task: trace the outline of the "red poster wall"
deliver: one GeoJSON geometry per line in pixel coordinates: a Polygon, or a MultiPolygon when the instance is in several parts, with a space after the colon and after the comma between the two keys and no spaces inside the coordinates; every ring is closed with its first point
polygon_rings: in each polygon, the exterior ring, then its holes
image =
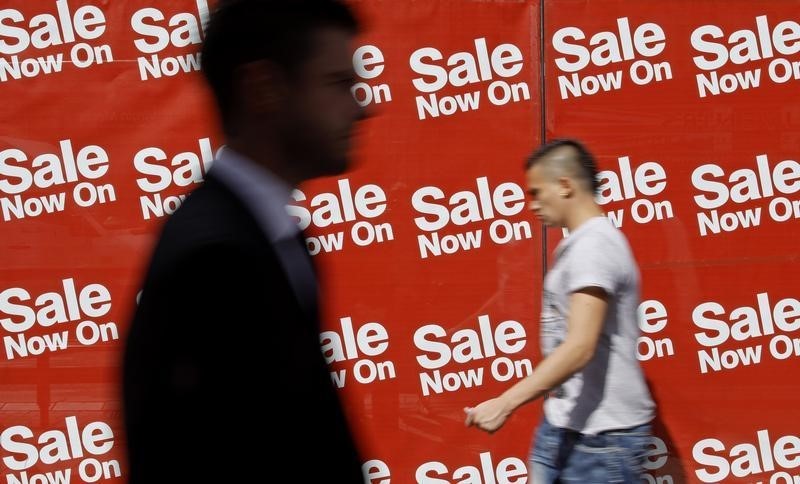
{"type": "MultiPolygon", "coordinates": [[[[357,100],[374,99],[367,107],[374,116],[365,122],[357,169],[346,177],[351,192],[368,189],[386,203],[380,214],[322,227],[312,222],[309,242],[312,253],[322,246],[318,259],[323,276],[328,333],[323,333],[322,345],[363,437],[366,459],[379,459],[399,482],[438,478],[450,480],[460,466],[486,467],[488,461],[526,474],[522,462],[532,421],[522,416],[510,427],[524,439],[492,439],[463,426],[463,409],[508,385],[497,380],[516,379],[519,372],[535,361],[534,321],[537,308],[539,230],[524,208],[521,165],[525,155],[539,141],[538,46],[530,43],[536,32],[538,9],[532,2],[354,3],[371,28],[364,36],[366,71],[356,91],[357,100]],[[374,335],[373,350],[354,344],[352,353],[346,349],[348,335],[361,332],[361,342],[374,335]],[[325,253],[324,240],[343,232],[342,248],[325,253]],[[503,350],[506,339],[516,335],[519,345],[503,350]],[[376,241],[367,233],[374,227],[376,241]]],[[[311,208],[317,193],[336,192],[343,181],[326,180],[305,187],[302,207],[311,208]]]]}
{"type": "MultiPolygon", "coordinates": [[[[353,91],[373,115],[362,127],[355,169],[343,177],[312,182],[296,193],[298,217],[320,268],[325,319],[321,343],[358,433],[368,476],[392,475],[399,482],[450,476],[460,468],[524,479],[524,455],[528,439],[495,440],[462,427],[462,407],[483,399],[531,369],[536,353],[531,342],[536,305],[539,229],[524,212],[520,162],[538,141],[540,100],[537,34],[539,6],[532,2],[420,3],[353,2],[368,27],[353,61],[362,79],[353,91]]],[[[207,5],[203,0],[158,5],[141,2],[122,4],[64,1],[14,2],[3,7],[1,79],[8,115],[3,124],[2,206],[3,210],[2,305],[4,356],[2,363],[2,474],[9,483],[61,478],[68,482],[125,479],[124,442],[117,391],[120,353],[141,273],[161,223],[202,179],[221,143],[197,69],[207,5]]],[[[221,344],[234,344],[239,335],[234,321],[219,331],[221,344]]],[[[520,434],[528,434],[532,419],[519,419],[520,434]]],[[[197,298],[213,297],[213,286],[197,298]]],[[[269,375],[253,375],[254,385],[269,375]]]]}
{"type": "MultiPolygon", "coordinates": [[[[541,415],[538,403],[515,414],[500,432],[491,436],[463,427],[463,408],[498,394],[540,362],[537,327],[543,261],[562,235],[557,230],[544,233],[525,208],[522,162],[545,139],[566,136],[582,139],[597,156],[602,172],[600,202],[631,242],[643,275],[639,355],[660,408],[645,482],[796,482],[800,441],[792,416],[799,392],[789,376],[797,366],[800,304],[796,281],[800,178],[798,161],[800,30],[796,1],[743,2],[523,1],[351,1],[367,28],[356,44],[354,95],[372,115],[361,125],[353,169],[344,176],[310,182],[297,190],[293,209],[320,270],[324,319],[320,342],[363,448],[365,482],[526,482],[525,464],[531,432],[541,415]]],[[[142,271],[161,223],[202,180],[222,143],[198,69],[207,1],[113,3],[94,0],[7,0],[0,8],[0,97],[6,113],[0,121],[0,471],[6,482],[124,482],[126,473],[118,390],[119,358],[142,271]]],[[[220,344],[234,344],[242,336],[235,321],[220,329],[220,344]]],[[[197,299],[215,296],[213,286],[197,299]]],[[[254,385],[270,376],[253,374],[254,385]]]]}
{"type": "Polygon", "coordinates": [[[784,446],[798,444],[792,409],[798,397],[797,387],[784,378],[797,367],[795,346],[798,311],[796,238],[800,213],[796,210],[800,173],[797,132],[800,127],[796,99],[798,76],[793,67],[800,59],[799,30],[795,2],[663,2],[658,5],[625,1],[545,2],[546,137],[570,136],[582,139],[598,154],[603,188],[599,197],[608,214],[629,238],[643,273],[643,300],[647,300],[639,354],[659,405],[660,436],[681,461],[655,470],[652,474],[697,482],[790,482],[798,464],[784,458],[784,446]]]}

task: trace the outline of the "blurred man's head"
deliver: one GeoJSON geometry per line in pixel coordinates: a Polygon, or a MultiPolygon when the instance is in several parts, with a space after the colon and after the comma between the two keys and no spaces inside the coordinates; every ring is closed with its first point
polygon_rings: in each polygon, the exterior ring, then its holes
{"type": "Polygon", "coordinates": [[[594,207],[594,196],[598,189],[597,170],[594,158],[581,143],[568,139],[561,139],[545,144],[529,157],[526,163],[526,179],[531,200],[530,208],[546,225],[561,226],[567,225],[571,212],[588,207],[594,207]]]}
{"type": "Polygon", "coordinates": [[[291,162],[294,177],[300,180],[322,175],[338,174],[346,168],[350,141],[355,122],[362,117],[362,111],[352,96],[350,89],[355,81],[352,62],[351,42],[358,29],[357,21],[347,7],[335,0],[222,0],[218,9],[212,16],[208,26],[202,52],[203,71],[214,94],[228,140],[245,144],[247,149],[256,152],[264,152],[291,162]]]}

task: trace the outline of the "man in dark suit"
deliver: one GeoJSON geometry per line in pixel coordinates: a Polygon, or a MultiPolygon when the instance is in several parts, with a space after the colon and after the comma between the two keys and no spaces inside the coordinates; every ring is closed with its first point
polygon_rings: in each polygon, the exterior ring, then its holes
{"type": "Polygon", "coordinates": [[[358,26],[350,11],[335,0],[223,1],[208,24],[202,53],[203,71],[216,99],[227,143],[203,184],[166,223],[146,276],[142,294],[128,337],[124,363],[124,405],[131,484],[216,482],[235,483],[268,482],[363,483],[359,459],[320,349],[316,281],[313,266],[298,228],[284,209],[294,185],[311,178],[345,171],[352,129],[362,113],[349,91],[354,82],[351,45],[358,26]]]}

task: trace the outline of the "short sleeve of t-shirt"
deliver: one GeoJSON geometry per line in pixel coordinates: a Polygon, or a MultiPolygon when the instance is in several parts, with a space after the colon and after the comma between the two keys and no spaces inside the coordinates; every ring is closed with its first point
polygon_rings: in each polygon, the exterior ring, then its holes
{"type": "Polygon", "coordinates": [[[602,237],[593,236],[581,238],[571,247],[568,255],[569,279],[566,286],[567,292],[571,293],[587,287],[600,287],[608,294],[614,294],[618,286],[619,265],[623,262],[616,256],[615,247],[610,241],[602,237]]]}

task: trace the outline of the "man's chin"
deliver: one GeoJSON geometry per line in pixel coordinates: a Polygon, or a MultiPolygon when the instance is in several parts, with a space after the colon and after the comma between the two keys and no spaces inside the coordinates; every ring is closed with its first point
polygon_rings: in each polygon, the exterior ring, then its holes
{"type": "Polygon", "coordinates": [[[321,171],[320,176],[334,176],[339,175],[347,171],[351,166],[351,162],[350,158],[346,157],[329,158],[321,167],[321,171]]]}

